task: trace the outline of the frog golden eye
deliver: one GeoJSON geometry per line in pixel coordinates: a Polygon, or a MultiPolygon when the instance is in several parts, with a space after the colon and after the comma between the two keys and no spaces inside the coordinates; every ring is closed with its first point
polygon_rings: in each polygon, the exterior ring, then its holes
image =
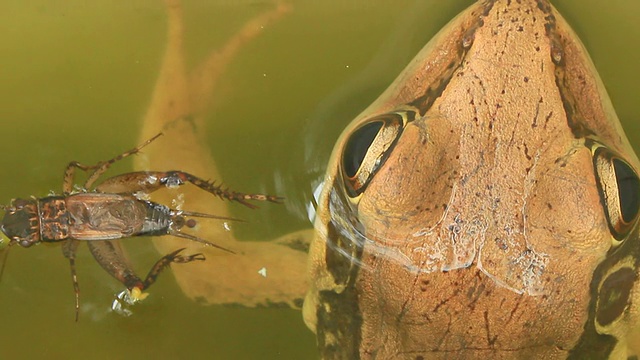
{"type": "Polygon", "coordinates": [[[352,197],[356,197],[363,192],[377,170],[385,161],[391,149],[396,142],[409,118],[413,119],[414,112],[394,112],[373,117],[352,132],[346,142],[342,155],[342,170],[348,195],[352,197]]]}
{"type": "Polygon", "coordinates": [[[598,186],[609,224],[610,229],[613,235],[616,240],[623,240],[627,235],[637,220],[640,206],[640,181],[636,172],[628,163],[604,147],[600,146],[594,150],[594,164],[596,171],[596,175],[598,186]]]}

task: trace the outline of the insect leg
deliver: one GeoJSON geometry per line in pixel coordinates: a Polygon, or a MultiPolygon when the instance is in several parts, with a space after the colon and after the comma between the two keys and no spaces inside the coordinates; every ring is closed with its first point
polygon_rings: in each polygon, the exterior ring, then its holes
{"type": "Polygon", "coordinates": [[[143,281],[135,274],[119,241],[115,240],[96,240],[87,242],[89,249],[96,260],[108,273],[119,281],[130,290],[136,287],[143,290],[143,281]]]}
{"type": "Polygon", "coordinates": [[[227,188],[205,180],[185,172],[175,170],[166,172],[153,171],[133,172],[119,175],[108,179],[95,188],[98,192],[119,193],[128,193],[132,194],[138,191],[142,191],[148,193],[155,191],[163,187],[175,187],[183,185],[188,182],[220,198],[238,202],[250,208],[258,207],[247,201],[267,201],[276,203],[280,203],[283,198],[275,196],[262,194],[250,194],[232,191],[227,188]]]}
{"type": "Polygon", "coordinates": [[[2,279],[7,260],[9,251],[11,246],[16,243],[10,241],[6,246],[0,249],[0,280],[2,279]]]}
{"type": "Polygon", "coordinates": [[[69,259],[71,274],[73,285],[75,297],[75,321],[78,322],[79,312],[79,285],[76,272],[75,263],[76,251],[80,241],[74,240],[67,240],[62,246],[62,250],[65,257],[69,259]]]}
{"type": "Polygon", "coordinates": [[[69,195],[73,189],[74,180],[75,176],[75,170],[80,169],[84,171],[87,171],[98,168],[99,164],[91,166],[84,165],[76,161],[71,161],[67,166],[64,172],[63,187],[63,193],[69,195]]]}
{"type": "Polygon", "coordinates": [[[98,192],[120,194],[133,194],[137,192],[151,193],[165,186],[159,182],[155,172],[131,172],[114,176],[107,179],[94,188],[98,192]]]}
{"type": "Polygon", "coordinates": [[[90,189],[97,179],[114,163],[127,157],[138,153],[143,148],[163,134],[159,133],[142,144],[113,158],[106,161],[102,161],[94,165],[84,165],[76,161],[70,162],[64,172],[63,193],[69,194],[72,190],[75,174],[75,169],[80,169],[84,171],[89,171],[93,170],[89,175],[85,182],[84,187],[86,189],[90,189]]]}
{"type": "Polygon", "coordinates": [[[193,261],[204,261],[205,259],[204,255],[201,253],[190,255],[177,255],[186,248],[181,248],[171,253],[166,255],[156,262],[149,272],[144,282],[144,287],[142,290],[146,289],[154,283],[161,272],[172,263],[187,263],[193,261]]]}
{"type": "Polygon", "coordinates": [[[178,186],[188,182],[218,197],[232,201],[236,201],[250,208],[256,208],[256,206],[247,202],[248,200],[261,201],[267,201],[277,203],[281,203],[283,198],[275,196],[263,194],[250,194],[232,191],[227,188],[222,186],[222,184],[218,185],[185,172],[179,171],[168,171],[170,172],[159,173],[161,183],[168,187],[178,186]]]}
{"type": "Polygon", "coordinates": [[[98,241],[88,241],[87,243],[92,254],[99,264],[110,274],[124,285],[128,289],[132,291],[136,288],[141,291],[144,290],[154,283],[159,273],[172,263],[185,263],[198,260],[201,261],[205,259],[203,254],[187,255],[189,256],[178,255],[184,248],[175,251],[163,257],[155,263],[144,281],[137,276],[130,265],[122,248],[119,241],[113,240],[100,240],[98,241]]]}

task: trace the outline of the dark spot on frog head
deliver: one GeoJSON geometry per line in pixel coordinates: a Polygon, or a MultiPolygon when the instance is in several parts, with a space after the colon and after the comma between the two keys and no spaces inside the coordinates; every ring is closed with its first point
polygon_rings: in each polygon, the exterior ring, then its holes
{"type": "Polygon", "coordinates": [[[609,325],[622,316],[630,303],[630,294],[637,277],[634,269],[627,267],[623,267],[608,275],[600,287],[598,294],[598,298],[596,312],[596,320],[600,326],[605,326],[609,325]]]}

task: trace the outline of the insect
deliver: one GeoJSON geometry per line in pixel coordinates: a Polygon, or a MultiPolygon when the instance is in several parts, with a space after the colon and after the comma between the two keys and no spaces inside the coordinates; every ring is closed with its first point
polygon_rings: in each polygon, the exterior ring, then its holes
{"type": "Polygon", "coordinates": [[[84,165],[76,161],[71,161],[65,169],[62,194],[30,199],[13,199],[10,206],[0,206],[5,212],[0,228],[9,240],[9,245],[17,244],[23,247],[29,247],[44,242],[62,242],[63,255],[69,260],[75,296],[75,313],[77,322],[79,311],[79,286],[76,274],[75,263],[77,246],[83,241],[87,243],[91,253],[100,265],[127,288],[133,301],[144,299],[143,291],[154,283],[160,272],[172,263],[185,263],[205,260],[204,254],[181,255],[182,248],[164,256],[155,263],[144,280],[137,276],[128,264],[119,244],[113,240],[137,236],[154,236],[171,235],[188,239],[232,253],[232,251],[201,238],[180,231],[185,226],[191,228],[197,224],[194,218],[234,219],[201,213],[176,210],[155,202],[143,199],[144,195],[165,187],[175,187],[190,183],[220,198],[238,202],[250,208],[256,208],[248,201],[267,201],[278,203],[283,199],[275,196],[235,192],[182,171],[147,171],[126,173],[108,178],[94,188],[94,183],[105,173],[112,164],[124,158],[135,154],[159,137],[162,132],[140,145],[109,160],[92,165],[84,165]],[[74,180],[76,169],[87,172],[88,176],[80,191],[74,191],[74,180]]]}

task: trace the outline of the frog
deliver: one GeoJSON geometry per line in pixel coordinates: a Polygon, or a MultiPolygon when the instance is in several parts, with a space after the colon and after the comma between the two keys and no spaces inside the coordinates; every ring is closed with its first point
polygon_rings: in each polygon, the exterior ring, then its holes
{"type": "MultiPolygon", "coordinates": [[[[278,302],[301,308],[304,321],[316,335],[320,356],[325,359],[592,358],[625,359],[636,355],[638,312],[638,216],[640,192],[640,164],[625,135],[605,89],[584,46],[563,17],[547,0],[480,0],[462,12],[429,41],[391,85],[347,126],[336,142],[326,170],[313,228],[267,242],[237,242],[230,231],[200,228],[197,236],[218,238],[220,245],[239,250],[243,257],[207,253],[208,261],[173,271],[185,295],[209,304],[238,303],[251,307],[278,302]],[[275,278],[263,281],[242,271],[250,263],[265,263],[275,278]]],[[[169,34],[166,54],[151,104],[140,131],[141,140],[160,130],[180,145],[164,152],[162,147],[137,159],[136,169],[172,167],[175,161],[192,172],[220,176],[200,134],[206,125],[202,119],[217,76],[251,32],[288,11],[282,3],[256,19],[221,50],[203,61],[204,74],[189,77],[184,69],[180,1],[168,1],[169,34]]],[[[183,197],[194,210],[227,216],[226,204],[210,205],[187,193],[183,197]]],[[[173,245],[156,238],[155,244],[162,254],[173,245]]]]}

